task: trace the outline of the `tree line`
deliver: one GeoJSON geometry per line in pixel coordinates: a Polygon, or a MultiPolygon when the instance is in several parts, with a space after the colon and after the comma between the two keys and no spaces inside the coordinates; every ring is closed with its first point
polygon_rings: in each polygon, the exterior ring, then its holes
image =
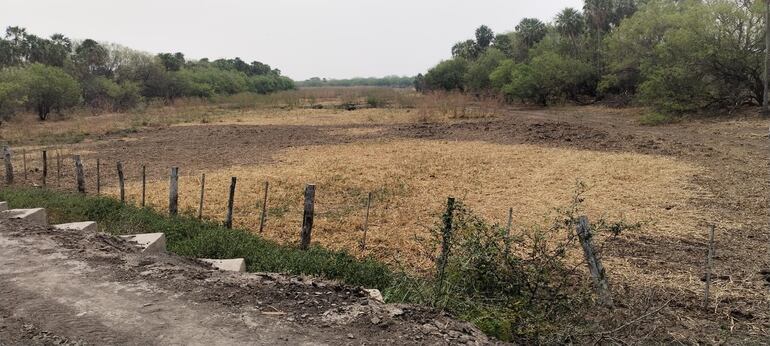
{"type": "Polygon", "coordinates": [[[180,97],[208,97],[244,92],[265,93],[296,88],[290,78],[281,75],[281,71],[258,61],[247,63],[239,58],[210,60],[205,58],[197,60],[189,60],[181,53],[162,53],[153,55],[118,45],[101,43],[91,40],[75,41],[57,33],[47,38],[38,37],[19,27],[8,27],[0,41],[0,121],[24,110],[35,111],[41,120],[47,119],[49,114],[80,105],[102,110],[117,111],[129,109],[148,99],[160,99],[171,102],[180,97]]]}
{"type": "Polygon", "coordinates": [[[459,42],[452,47],[452,58],[440,63],[415,79],[415,87],[419,90],[457,90],[465,92],[500,94],[508,101],[545,105],[567,101],[582,103],[602,100],[623,103],[634,102],[652,107],[663,114],[678,114],[715,109],[733,109],[740,106],[761,104],[763,93],[763,63],[765,46],[764,3],[757,0],[586,0],[582,9],[565,8],[549,23],[533,18],[525,18],[509,33],[496,34],[487,26],[478,27],[474,38],[459,42]]]}
{"type": "Polygon", "coordinates": [[[414,84],[414,77],[402,76],[398,76],[392,75],[379,78],[375,77],[342,79],[330,79],[315,77],[297,83],[298,86],[303,87],[341,87],[364,86],[384,87],[405,88],[411,88],[414,84]]]}

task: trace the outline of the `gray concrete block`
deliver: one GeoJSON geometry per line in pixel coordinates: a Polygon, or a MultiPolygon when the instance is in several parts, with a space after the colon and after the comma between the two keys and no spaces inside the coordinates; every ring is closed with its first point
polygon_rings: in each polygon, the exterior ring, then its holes
{"type": "Polygon", "coordinates": [[[223,271],[244,272],[246,271],[245,260],[242,258],[238,258],[234,259],[198,259],[201,261],[211,264],[215,268],[223,271]]]}
{"type": "Polygon", "coordinates": [[[48,226],[47,218],[47,214],[45,209],[41,208],[34,208],[32,209],[12,209],[0,212],[0,217],[8,219],[22,219],[39,225],[48,226]]]}
{"type": "Polygon", "coordinates": [[[84,222],[79,222],[60,224],[52,226],[57,229],[68,230],[75,230],[89,232],[97,232],[98,228],[97,223],[92,221],[88,221],[84,222]]]}
{"type": "Polygon", "coordinates": [[[8,203],[3,201],[1,202],[0,203],[0,212],[5,211],[6,211],[10,208],[8,208],[8,203]]]}
{"type": "Polygon", "coordinates": [[[166,251],[166,239],[164,233],[150,233],[146,234],[142,234],[128,235],[119,236],[127,241],[135,243],[142,248],[142,253],[162,253],[166,251]]]}

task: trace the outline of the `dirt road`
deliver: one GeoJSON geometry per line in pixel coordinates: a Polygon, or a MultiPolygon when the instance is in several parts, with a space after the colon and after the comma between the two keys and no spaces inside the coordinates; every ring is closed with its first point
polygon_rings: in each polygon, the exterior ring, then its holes
{"type": "Polygon", "coordinates": [[[334,344],[488,344],[487,337],[468,324],[456,321],[443,314],[416,307],[387,305],[374,301],[361,289],[312,279],[271,274],[241,274],[216,271],[196,261],[171,255],[145,256],[123,241],[108,235],[49,229],[15,220],[0,220],[0,345],[100,344],[151,345],[181,345],[334,344]]]}

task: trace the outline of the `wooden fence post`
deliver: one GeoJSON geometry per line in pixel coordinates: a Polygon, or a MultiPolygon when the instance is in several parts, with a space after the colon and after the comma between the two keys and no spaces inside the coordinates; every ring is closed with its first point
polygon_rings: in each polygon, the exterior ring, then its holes
{"type": "Polygon", "coordinates": [[[78,192],[82,193],[86,193],[84,171],[80,155],[75,155],[74,157],[76,173],[77,188],[78,192]]]}
{"type": "Polygon", "coordinates": [[[171,170],[169,190],[169,214],[173,216],[178,215],[178,167],[172,167],[171,170]]]}
{"type": "Polygon", "coordinates": [[[709,230],[709,240],[707,256],[706,267],[705,283],[704,302],[704,308],[708,309],[709,304],[710,300],[710,291],[712,268],[713,263],[714,247],[715,225],[711,224],[709,230]]]}
{"type": "Polygon", "coordinates": [[[233,220],[234,198],[236,187],[237,178],[232,176],[229,193],[226,218],[225,223],[225,228],[232,229],[233,220]]]}
{"type": "Polygon", "coordinates": [[[263,204],[262,205],[262,210],[260,220],[260,224],[259,233],[261,234],[263,231],[265,226],[267,214],[268,191],[269,187],[269,182],[265,181],[263,204]]]}
{"type": "Polygon", "coordinates": [[[605,271],[601,262],[596,253],[592,240],[592,235],[587,217],[581,215],[577,227],[577,234],[584,252],[585,258],[595,286],[596,287],[599,303],[606,306],[613,306],[613,301],[605,271]]]}
{"type": "Polygon", "coordinates": [[[145,207],[146,191],[146,166],[142,164],[142,181],[141,200],[141,207],[145,207]]]}
{"type": "Polygon", "coordinates": [[[125,185],[123,167],[122,162],[118,161],[117,164],[117,171],[119,183],[120,197],[120,199],[121,203],[125,203],[125,185]]]}
{"type": "Polygon", "coordinates": [[[28,178],[27,173],[28,175],[27,169],[26,150],[27,149],[22,149],[23,157],[23,177],[25,182],[27,182],[28,178]]]}
{"type": "Polygon", "coordinates": [[[504,256],[507,260],[510,254],[510,244],[511,242],[510,235],[512,228],[512,218],[513,208],[509,208],[508,220],[507,223],[504,236],[504,245],[505,247],[504,252],[504,256]]]}
{"type": "Polygon", "coordinates": [[[370,208],[371,204],[372,194],[373,193],[369,192],[367,198],[366,208],[365,213],[365,217],[363,227],[363,236],[361,244],[361,251],[365,251],[366,247],[367,234],[368,230],[368,224],[370,208]]]}
{"type": "Polygon", "coordinates": [[[61,172],[61,160],[60,151],[58,148],[57,151],[56,163],[57,177],[57,187],[60,186],[61,172]]]}
{"type": "Polygon", "coordinates": [[[3,153],[5,168],[5,181],[7,185],[11,185],[14,181],[14,177],[13,166],[11,155],[11,149],[7,146],[3,146],[3,153]]]}
{"type": "Polygon", "coordinates": [[[455,199],[451,197],[448,197],[446,211],[443,217],[444,226],[442,232],[441,252],[438,264],[438,273],[437,292],[440,296],[442,293],[445,276],[445,270],[448,263],[449,255],[450,255],[451,243],[453,216],[455,205],[455,199]]]}
{"type": "Polygon", "coordinates": [[[304,196],[305,198],[304,205],[303,220],[301,232],[300,247],[301,250],[308,250],[311,240],[311,236],[313,223],[314,211],[314,199],[316,187],[314,184],[308,184],[306,187],[304,196]]]}
{"type": "Polygon", "coordinates": [[[96,185],[97,195],[100,195],[101,180],[100,169],[100,160],[98,157],[96,160],[96,185]]]}
{"type": "Polygon", "coordinates": [[[198,219],[202,219],[204,203],[205,187],[205,173],[202,173],[201,180],[201,185],[200,196],[198,212],[198,219]]]}
{"type": "Polygon", "coordinates": [[[45,187],[47,184],[48,167],[47,156],[47,151],[43,149],[42,154],[43,167],[42,172],[42,185],[45,187]]]}

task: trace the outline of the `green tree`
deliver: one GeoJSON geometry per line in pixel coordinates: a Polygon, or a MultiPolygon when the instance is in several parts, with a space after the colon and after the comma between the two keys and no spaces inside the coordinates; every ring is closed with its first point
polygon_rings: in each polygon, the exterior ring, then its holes
{"type": "Polygon", "coordinates": [[[77,74],[81,80],[96,75],[108,76],[111,72],[108,67],[109,55],[108,51],[99,43],[91,39],[86,39],[77,46],[73,58],[77,74]]]}
{"type": "Polygon", "coordinates": [[[492,48],[487,50],[476,60],[468,64],[468,67],[464,77],[464,83],[465,89],[480,92],[487,90],[490,90],[492,85],[490,79],[491,73],[499,66],[502,61],[506,59],[505,55],[497,49],[492,48]]]}
{"type": "Polygon", "coordinates": [[[540,20],[535,18],[524,18],[515,28],[521,40],[528,49],[532,47],[545,37],[547,30],[546,24],[540,20]]]}
{"type": "Polygon", "coordinates": [[[77,81],[60,68],[34,63],[21,70],[17,76],[24,89],[26,97],[26,102],[28,107],[36,110],[40,120],[46,120],[53,109],[58,112],[78,104],[80,100],[80,89],[77,81]]]}
{"type": "Polygon", "coordinates": [[[14,76],[15,72],[10,69],[0,71],[0,124],[14,115],[18,109],[26,103],[26,97],[23,86],[20,82],[20,79],[14,76]]]}
{"type": "Polygon", "coordinates": [[[477,43],[473,40],[468,40],[456,43],[452,48],[452,54],[453,58],[459,58],[469,60],[473,60],[477,58],[481,50],[477,43]]]}
{"type": "Polygon", "coordinates": [[[475,33],[476,43],[480,50],[486,50],[490,45],[494,39],[495,36],[493,31],[486,25],[483,25],[476,29],[475,33]]]}
{"type": "Polygon", "coordinates": [[[503,62],[491,75],[491,84],[497,86],[508,100],[520,100],[533,102],[544,106],[555,100],[566,98],[574,99],[580,88],[584,84],[591,78],[591,67],[587,63],[549,51],[535,57],[528,63],[521,63],[517,64],[510,61],[503,62]]]}
{"type": "Polygon", "coordinates": [[[173,54],[169,53],[161,53],[156,56],[160,59],[162,65],[164,66],[167,71],[179,71],[185,64],[185,59],[183,54],[179,52],[173,54]]]}
{"type": "Polygon", "coordinates": [[[506,56],[506,57],[511,58],[514,56],[514,49],[512,40],[509,34],[499,34],[496,35],[492,45],[492,47],[498,50],[506,56]]]}
{"type": "Polygon", "coordinates": [[[575,41],[577,37],[583,34],[585,30],[585,18],[580,12],[573,8],[566,8],[557,14],[555,21],[555,27],[558,32],[565,37],[569,38],[571,41],[575,41]]]}
{"type": "Polygon", "coordinates": [[[425,85],[427,90],[441,90],[450,91],[455,90],[464,91],[464,77],[468,68],[468,63],[465,59],[459,58],[443,61],[436,66],[429,70],[425,77],[425,85]]]}

